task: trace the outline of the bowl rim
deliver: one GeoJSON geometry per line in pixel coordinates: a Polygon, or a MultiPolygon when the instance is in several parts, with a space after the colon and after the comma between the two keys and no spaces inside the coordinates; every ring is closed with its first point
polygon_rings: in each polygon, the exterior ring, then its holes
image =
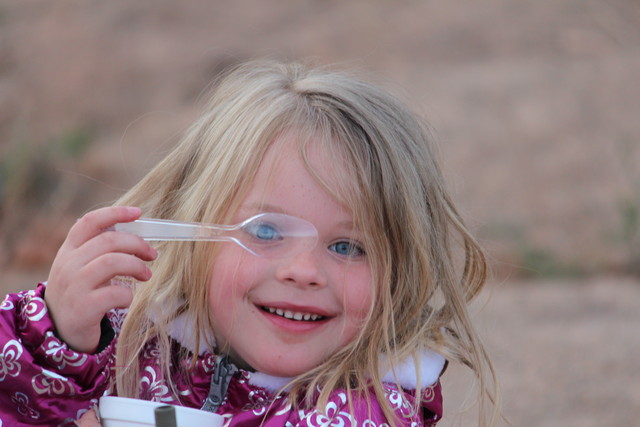
{"type": "Polygon", "coordinates": [[[185,422],[184,418],[194,418],[209,422],[217,420],[221,420],[224,418],[218,414],[184,406],[173,405],[168,403],[123,397],[110,395],[111,396],[102,396],[99,400],[98,410],[101,419],[114,420],[130,421],[155,424],[155,417],[154,413],[151,409],[162,406],[173,406],[176,411],[176,417],[179,422],[185,422]],[[126,413],[126,418],[121,415],[126,413]]]}

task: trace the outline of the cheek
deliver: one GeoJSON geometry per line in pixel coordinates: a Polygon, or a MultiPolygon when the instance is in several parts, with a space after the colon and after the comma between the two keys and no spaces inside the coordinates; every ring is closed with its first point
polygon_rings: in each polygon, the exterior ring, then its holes
{"type": "Polygon", "coordinates": [[[217,308],[220,301],[224,301],[229,296],[230,292],[233,287],[232,284],[235,280],[235,275],[236,277],[238,269],[228,268],[219,264],[221,263],[216,263],[211,273],[209,285],[209,302],[212,309],[212,313],[215,313],[215,308],[217,308]]]}
{"type": "Polygon", "coordinates": [[[252,255],[247,254],[241,249],[231,248],[220,253],[213,264],[209,285],[209,304],[214,325],[216,319],[233,317],[235,307],[251,290],[259,282],[260,277],[264,273],[252,255]]]}
{"type": "Polygon", "coordinates": [[[228,295],[229,289],[224,285],[228,283],[229,273],[224,269],[220,268],[218,264],[215,265],[211,274],[209,285],[209,294],[208,301],[210,318],[213,325],[215,338],[219,346],[222,345],[227,341],[222,337],[227,334],[221,334],[221,330],[226,330],[227,326],[224,321],[229,316],[231,312],[227,311],[228,305],[221,303],[228,300],[228,295]]]}
{"type": "Polygon", "coordinates": [[[360,332],[367,327],[367,320],[372,301],[371,286],[353,286],[345,291],[345,309],[348,313],[344,320],[344,324],[341,337],[338,341],[339,346],[344,346],[354,341],[360,332]]]}
{"type": "Polygon", "coordinates": [[[228,244],[220,251],[213,262],[209,286],[211,299],[228,294],[235,286],[234,284],[242,281],[243,272],[247,271],[246,263],[241,249],[237,249],[230,244],[228,244]]]}
{"type": "Polygon", "coordinates": [[[209,284],[209,295],[208,300],[209,314],[213,327],[213,331],[217,344],[220,348],[228,345],[228,338],[232,336],[234,321],[239,306],[238,302],[241,297],[242,292],[240,284],[244,282],[243,275],[244,268],[242,267],[241,257],[234,256],[227,253],[229,251],[221,251],[213,264],[209,284]]]}
{"type": "Polygon", "coordinates": [[[368,269],[362,268],[347,276],[344,286],[344,297],[347,304],[347,309],[349,312],[349,316],[353,322],[357,322],[360,326],[362,321],[366,318],[372,304],[373,294],[373,288],[372,277],[368,269]]]}
{"type": "Polygon", "coordinates": [[[240,291],[238,284],[243,282],[243,269],[241,258],[231,256],[222,251],[218,256],[213,264],[209,285],[209,304],[211,316],[214,324],[219,323],[215,320],[225,319],[231,312],[231,302],[236,294],[240,291]]]}

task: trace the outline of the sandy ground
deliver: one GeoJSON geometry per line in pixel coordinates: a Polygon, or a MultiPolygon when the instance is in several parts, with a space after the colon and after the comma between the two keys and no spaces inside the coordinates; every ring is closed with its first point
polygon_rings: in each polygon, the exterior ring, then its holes
{"type": "MultiPolygon", "coordinates": [[[[640,371],[637,358],[640,353],[640,311],[638,305],[640,298],[640,282],[633,280],[608,277],[583,280],[557,281],[508,281],[490,286],[481,303],[475,306],[475,316],[494,360],[502,388],[505,414],[514,426],[636,426],[640,417],[640,371]]],[[[468,379],[459,367],[449,378],[444,379],[448,417],[442,422],[445,426],[456,425],[455,407],[461,402],[468,379]]],[[[467,416],[460,425],[473,425],[467,416]]]]}

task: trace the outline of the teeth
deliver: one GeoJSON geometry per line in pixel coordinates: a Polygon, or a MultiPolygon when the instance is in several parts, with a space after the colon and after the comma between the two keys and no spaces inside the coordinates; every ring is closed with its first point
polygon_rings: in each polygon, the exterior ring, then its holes
{"type": "Polygon", "coordinates": [[[307,321],[315,321],[322,318],[322,316],[315,314],[309,313],[295,312],[288,310],[283,310],[279,308],[268,307],[264,307],[267,311],[273,314],[284,317],[288,319],[300,321],[302,320],[307,321]]]}

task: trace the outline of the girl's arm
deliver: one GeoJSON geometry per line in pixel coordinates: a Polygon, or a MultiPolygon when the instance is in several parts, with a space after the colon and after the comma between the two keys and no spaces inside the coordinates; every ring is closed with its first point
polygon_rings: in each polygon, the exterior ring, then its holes
{"type": "Polygon", "coordinates": [[[3,426],[42,425],[59,426],[76,419],[102,395],[109,385],[115,342],[112,329],[108,320],[102,322],[105,338],[101,351],[94,354],[83,353],[72,350],[56,336],[55,329],[43,298],[46,288],[42,283],[37,289],[9,295],[3,300],[0,312],[0,421],[3,426]]]}

